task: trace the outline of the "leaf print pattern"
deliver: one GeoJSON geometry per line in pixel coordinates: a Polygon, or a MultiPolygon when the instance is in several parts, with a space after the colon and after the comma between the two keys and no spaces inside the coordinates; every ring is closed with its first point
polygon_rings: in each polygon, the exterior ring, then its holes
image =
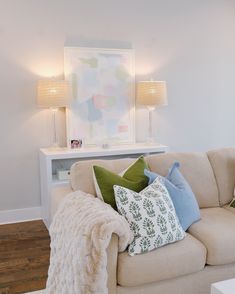
{"type": "Polygon", "coordinates": [[[167,193],[166,189],[162,182],[164,181],[162,180],[159,176],[158,181],[154,181],[152,185],[152,188],[159,191],[159,192],[164,194],[167,193]]]}
{"type": "Polygon", "coordinates": [[[176,234],[176,240],[179,241],[177,240],[182,240],[184,238],[185,234],[185,232],[182,232],[178,227],[176,234]]]}
{"type": "Polygon", "coordinates": [[[154,223],[152,222],[153,221],[147,218],[145,218],[143,224],[143,228],[145,229],[148,236],[149,237],[153,237],[155,236],[154,223]]]}
{"type": "Polygon", "coordinates": [[[164,201],[160,200],[162,199],[160,198],[155,200],[157,205],[158,205],[162,214],[166,214],[167,213],[167,209],[165,205],[164,201]]]}
{"type": "Polygon", "coordinates": [[[132,192],[134,193],[132,193],[134,198],[136,201],[140,201],[142,198],[140,194],[138,193],[132,192]]]}
{"type": "Polygon", "coordinates": [[[173,241],[173,235],[170,231],[167,236],[167,240],[166,238],[167,243],[172,243],[173,241]]]}
{"type": "Polygon", "coordinates": [[[167,222],[165,218],[161,215],[158,215],[157,219],[157,223],[160,228],[161,233],[163,234],[167,234],[168,229],[167,226],[167,222]]]}
{"type": "Polygon", "coordinates": [[[128,251],[131,256],[133,256],[135,254],[136,240],[135,238],[133,241],[129,246],[128,251]]]}
{"type": "Polygon", "coordinates": [[[117,194],[122,205],[126,205],[128,202],[127,191],[121,187],[118,187],[118,192],[117,194]]]}
{"type": "Polygon", "coordinates": [[[129,246],[128,251],[130,255],[140,254],[179,240],[181,240],[186,236],[180,224],[170,197],[160,178],[157,178],[154,182],[142,191],[137,193],[123,187],[117,186],[114,187],[115,197],[116,202],[119,213],[123,215],[130,225],[130,229],[133,233],[134,238],[129,246]]]}
{"type": "Polygon", "coordinates": [[[154,242],[154,246],[155,248],[159,248],[159,247],[163,246],[164,242],[163,244],[163,239],[159,234],[154,242]]]}
{"type": "Polygon", "coordinates": [[[141,253],[143,253],[147,251],[148,251],[148,249],[150,245],[150,241],[148,237],[143,237],[140,241],[141,253]]]}
{"type": "Polygon", "coordinates": [[[119,211],[121,215],[123,215],[126,219],[127,217],[127,213],[125,209],[123,207],[119,205],[118,208],[119,211]]]}
{"type": "Polygon", "coordinates": [[[134,237],[137,237],[141,236],[139,232],[140,232],[140,228],[138,224],[134,222],[131,222],[130,224],[130,228],[132,232],[133,230],[134,237]]]}
{"type": "Polygon", "coordinates": [[[140,212],[140,208],[138,204],[133,201],[130,203],[129,210],[130,212],[133,216],[134,220],[136,220],[137,221],[142,219],[141,213],[140,212]]]}
{"type": "Polygon", "coordinates": [[[170,196],[168,196],[164,194],[162,197],[168,206],[170,210],[174,210],[174,207],[172,201],[169,197],[170,196]]]}
{"type": "Polygon", "coordinates": [[[169,211],[168,214],[168,219],[171,226],[172,231],[175,231],[176,229],[176,224],[174,215],[169,211]]]}
{"type": "Polygon", "coordinates": [[[156,215],[154,210],[154,206],[152,202],[148,199],[146,199],[148,198],[144,199],[143,203],[143,207],[146,211],[149,217],[154,217],[156,215]]]}

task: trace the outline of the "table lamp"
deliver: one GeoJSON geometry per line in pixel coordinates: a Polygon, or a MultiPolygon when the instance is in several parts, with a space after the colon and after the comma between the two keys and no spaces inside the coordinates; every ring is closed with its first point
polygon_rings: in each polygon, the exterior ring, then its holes
{"type": "Polygon", "coordinates": [[[38,107],[46,108],[50,108],[52,110],[53,120],[53,146],[51,147],[59,147],[58,140],[56,125],[56,113],[58,109],[59,108],[68,106],[70,104],[70,100],[71,98],[69,94],[69,85],[68,81],[64,80],[48,79],[38,80],[37,95],[37,103],[38,107]]]}
{"type": "Polygon", "coordinates": [[[165,81],[139,81],[137,85],[137,104],[146,106],[149,112],[149,133],[148,140],[147,140],[149,143],[154,142],[153,135],[152,120],[153,110],[158,106],[163,106],[168,104],[167,96],[166,83],[165,81]]]}

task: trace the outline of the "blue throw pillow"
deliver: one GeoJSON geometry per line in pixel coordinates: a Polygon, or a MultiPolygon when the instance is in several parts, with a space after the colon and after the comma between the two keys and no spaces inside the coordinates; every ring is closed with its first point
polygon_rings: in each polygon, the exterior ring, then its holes
{"type": "Polygon", "coordinates": [[[170,169],[166,177],[163,177],[155,173],[145,169],[145,174],[149,179],[149,185],[158,177],[162,178],[171,198],[181,225],[185,231],[195,222],[200,221],[200,210],[195,196],[190,186],[179,170],[179,163],[175,162],[170,169]]]}

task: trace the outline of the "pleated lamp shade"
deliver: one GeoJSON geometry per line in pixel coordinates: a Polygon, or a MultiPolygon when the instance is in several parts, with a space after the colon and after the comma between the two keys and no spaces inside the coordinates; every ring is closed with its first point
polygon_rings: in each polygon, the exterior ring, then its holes
{"type": "Polygon", "coordinates": [[[37,97],[37,103],[39,107],[48,108],[56,108],[68,106],[70,102],[69,88],[69,84],[68,81],[63,80],[49,79],[38,80],[37,97]]]}
{"type": "Polygon", "coordinates": [[[167,95],[166,82],[164,81],[139,81],[137,87],[137,104],[141,105],[150,106],[161,106],[166,105],[168,104],[167,95]]]}

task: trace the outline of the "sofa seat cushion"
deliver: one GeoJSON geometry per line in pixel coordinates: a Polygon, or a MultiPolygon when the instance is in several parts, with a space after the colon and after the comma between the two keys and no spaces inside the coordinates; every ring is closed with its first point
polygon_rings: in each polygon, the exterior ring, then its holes
{"type": "Polygon", "coordinates": [[[231,213],[231,212],[224,208],[210,208],[206,209],[201,209],[201,220],[193,225],[189,228],[189,233],[199,240],[204,244],[207,249],[207,264],[212,265],[221,265],[235,262],[235,236],[234,232],[235,222],[235,214],[231,213]]]}
{"type": "Polygon", "coordinates": [[[235,208],[230,206],[231,205],[225,205],[223,208],[227,210],[228,211],[229,211],[235,214],[235,208]]]}
{"type": "Polygon", "coordinates": [[[144,254],[136,255],[132,257],[128,255],[127,251],[119,254],[118,259],[117,281],[119,285],[128,287],[141,285],[149,283],[156,282],[181,276],[199,271],[203,269],[206,261],[206,249],[202,243],[189,234],[181,241],[165,246],[144,254]]]}

